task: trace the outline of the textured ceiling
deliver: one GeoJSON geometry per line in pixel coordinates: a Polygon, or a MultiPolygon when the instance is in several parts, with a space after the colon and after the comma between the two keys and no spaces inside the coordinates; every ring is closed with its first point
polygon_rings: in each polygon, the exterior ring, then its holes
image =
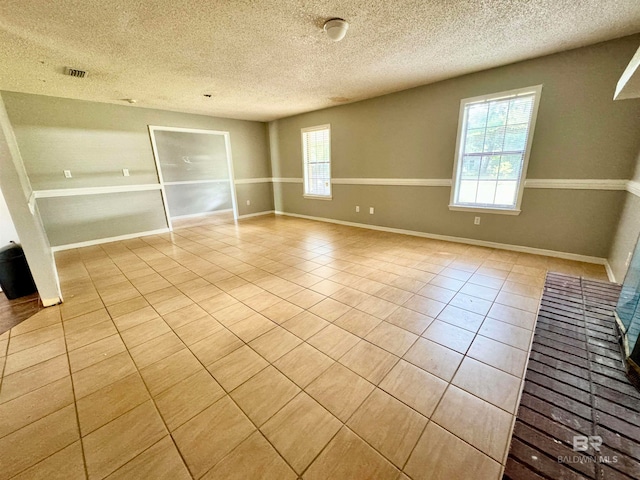
{"type": "Polygon", "coordinates": [[[1,0],[0,5],[0,89],[112,103],[125,103],[122,99],[137,98],[139,106],[255,120],[269,120],[342,103],[364,99],[472,72],[640,32],[640,4],[638,0],[345,0],[341,1],[281,0],[249,1],[135,0],[1,0]],[[321,29],[325,19],[343,17],[351,24],[345,39],[337,44],[328,40],[321,29]],[[85,80],[63,75],[64,66],[88,70],[85,80]]]}

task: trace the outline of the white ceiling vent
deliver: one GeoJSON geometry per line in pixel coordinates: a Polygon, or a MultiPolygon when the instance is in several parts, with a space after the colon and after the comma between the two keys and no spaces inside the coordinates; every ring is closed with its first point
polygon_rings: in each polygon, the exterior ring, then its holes
{"type": "Polygon", "coordinates": [[[74,77],[82,78],[86,77],[87,73],[86,71],[81,70],[68,67],[64,70],[66,74],[74,77]]]}

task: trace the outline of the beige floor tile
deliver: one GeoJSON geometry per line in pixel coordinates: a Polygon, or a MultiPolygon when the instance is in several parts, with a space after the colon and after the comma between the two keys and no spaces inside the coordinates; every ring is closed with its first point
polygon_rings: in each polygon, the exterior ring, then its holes
{"type": "Polygon", "coordinates": [[[452,300],[449,305],[456,307],[481,315],[486,315],[488,312],[492,304],[492,302],[485,300],[469,295],[462,293],[458,293],[452,300]]]}
{"type": "Polygon", "coordinates": [[[542,295],[542,288],[538,287],[510,281],[506,281],[502,287],[502,291],[532,298],[539,300],[542,295]]]}
{"type": "Polygon", "coordinates": [[[175,332],[186,345],[190,346],[199,341],[225,328],[216,320],[205,312],[205,316],[201,317],[179,327],[173,327],[175,332]]]}
{"type": "Polygon", "coordinates": [[[345,287],[331,295],[331,298],[339,302],[349,306],[353,307],[367,299],[369,295],[353,288],[345,287]]]}
{"type": "Polygon", "coordinates": [[[129,349],[172,331],[171,329],[162,318],[158,317],[141,324],[140,324],[119,333],[120,334],[125,344],[129,349]]]}
{"type": "Polygon", "coordinates": [[[266,367],[269,363],[261,357],[247,345],[241,347],[207,367],[218,383],[228,392],[233,390],[266,367]]]}
{"type": "Polygon", "coordinates": [[[277,452],[261,434],[256,431],[245,440],[205,475],[202,480],[242,480],[256,478],[267,480],[294,480],[298,477],[277,452]]]}
{"type": "Polygon", "coordinates": [[[327,326],[330,323],[318,316],[313,314],[308,311],[305,311],[301,313],[281,324],[281,326],[302,339],[305,340],[312,336],[327,326]]]}
{"type": "Polygon", "coordinates": [[[530,330],[534,330],[536,319],[536,315],[532,313],[504,305],[494,303],[487,316],[491,318],[523,328],[530,330]]]}
{"type": "Polygon", "coordinates": [[[87,328],[70,333],[66,332],[66,343],[68,351],[72,351],[76,349],[113,335],[117,333],[117,330],[114,324],[111,320],[106,320],[87,328]]]}
{"type": "Polygon", "coordinates": [[[0,439],[0,450],[2,454],[2,469],[0,469],[0,480],[8,479],[41,461],[58,451],[78,440],[79,436],[74,405],[69,405],[0,439]]]}
{"type": "Polygon", "coordinates": [[[346,422],[353,413],[362,403],[375,387],[364,379],[350,370],[338,363],[335,363],[310,384],[305,388],[306,392],[333,414],[342,421],[346,422]]]}
{"type": "Polygon", "coordinates": [[[501,463],[507,448],[507,444],[510,438],[513,415],[452,385],[445,394],[432,418],[434,422],[480,450],[494,459],[501,463]]]}
{"type": "Polygon", "coordinates": [[[142,308],[115,318],[114,317],[113,321],[119,331],[123,331],[154,319],[160,318],[155,309],[148,305],[142,308]]]}
{"type": "Polygon", "coordinates": [[[370,297],[354,307],[379,319],[385,319],[397,309],[398,305],[380,298],[374,297],[370,297]]]}
{"type": "Polygon", "coordinates": [[[252,315],[256,312],[242,303],[237,303],[222,309],[212,314],[213,317],[221,323],[226,326],[231,325],[252,315]]]}
{"type": "Polygon", "coordinates": [[[438,286],[432,283],[426,285],[416,293],[421,296],[444,303],[447,303],[455,296],[456,292],[452,290],[438,286]]]}
{"type": "Polygon", "coordinates": [[[225,396],[196,416],[181,426],[173,433],[173,437],[194,478],[199,478],[254,432],[255,427],[229,397],[225,396]]]}
{"type": "Polygon", "coordinates": [[[380,384],[379,387],[417,411],[426,417],[430,417],[441,398],[447,386],[447,382],[401,359],[392,370],[387,375],[380,384]]]}
{"type": "Polygon", "coordinates": [[[318,303],[327,297],[325,295],[309,289],[305,289],[287,298],[287,301],[296,305],[304,309],[307,309],[318,303]]]}
{"type": "Polygon", "coordinates": [[[432,280],[430,280],[429,284],[457,292],[466,282],[459,280],[440,275],[436,275],[432,280]]]}
{"type": "Polygon", "coordinates": [[[463,358],[461,354],[443,346],[426,339],[420,338],[416,342],[403,357],[407,361],[446,381],[450,381],[455,373],[463,358]]]}
{"type": "Polygon", "coordinates": [[[295,316],[303,311],[302,308],[286,300],[281,300],[281,301],[261,311],[264,316],[277,323],[281,324],[286,321],[295,316]]]}
{"type": "Polygon", "coordinates": [[[141,309],[149,305],[148,301],[143,297],[137,297],[130,300],[125,301],[108,306],[107,309],[110,315],[113,319],[136,311],[141,309]]]}
{"type": "Polygon", "coordinates": [[[437,317],[438,320],[451,324],[475,333],[478,331],[484,320],[484,315],[477,314],[454,306],[448,305],[437,317]]]}
{"type": "Polygon", "coordinates": [[[30,367],[60,355],[66,353],[65,343],[64,338],[60,337],[38,345],[7,356],[4,371],[5,376],[30,367]]]}
{"type": "Polygon", "coordinates": [[[479,285],[490,288],[500,290],[506,281],[500,278],[492,277],[476,273],[467,281],[471,284],[479,285]]]}
{"type": "Polygon", "coordinates": [[[89,313],[78,316],[63,322],[66,336],[72,335],[101,323],[111,320],[110,316],[106,309],[102,308],[102,309],[93,311],[89,313]]]}
{"type": "Polygon", "coordinates": [[[77,400],[134,373],[136,368],[127,352],[122,352],[84,369],[77,371],[72,374],[76,399],[77,400]]]}
{"type": "MultiPolygon", "coordinates": [[[[412,293],[390,285],[386,285],[382,288],[373,294],[376,296],[397,305],[401,305],[403,304],[412,297],[412,293]]],[[[389,274],[385,272],[381,276],[387,277],[389,274]]]]}
{"type": "Polygon", "coordinates": [[[509,306],[533,313],[535,314],[538,310],[539,302],[538,298],[534,298],[525,296],[518,295],[511,293],[502,290],[496,299],[496,303],[497,303],[509,306]]]}
{"type": "Polygon", "coordinates": [[[405,303],[404,307],[418,312],[424,315],[435,318],[445,307],[447,304],[434,300],[419,295],[415,295],[405,303]]]}
{"type": "Polygon", "coordinates": [[[352,309],[346,313],[334,322],[334,325],[338,326],[362,338],[366,336],[370,332],[378,325],[380,324],[382,320],[376,317],[356,309],[352,309]]]}
{"type": "Polygon", "coordinates": [[[131,356],[139,369],[143,368],[167,357],[185,348],[184,344],[175,333],[170,332],[154,338],[129,350],[131,356]]]}
{"type": "Polygon", "coordinates": [[[459,292],[468,295],[482,299],[493,303],[499,292],[499,290],[485,286],[468,283],[463,287],[461,288],[459,292]]]}
{"type": "Polygon", "coordinates": [[[243,303],[258,312],[262,312],[267,309],[282,301],[281,298],[268,292],[264,291],[262,292],[243,300],[243,303]]]}
{"type": "Polygon", "coordinates": [[[14,432],[27,425],[63,408],[64,407],[74,402],[73,392],[70,377],[67,376],[55,381],[12,400],[0,404],[0,438],[14,432]]]}
{"type": "Polygon", "coordinates": [[[69,375],[70,375],[68,360],[66,355],[60,355],[51,359],[20,371],[14,374],[3,376],[0,392],[0,404],[4,403],[69,375]]]}
{"type": "Polygon", "coordinates": [[[272,366],[268,366],[229,394],[245,413],[258,427],[263,424],[300,392],[299,388],[285,376],[272,366]]]}
{"type": "Polygon", "coordinates": [[[323,329],[307,340],[308,343],[332,358],[336,360],[342,356],[359,342],[359,338],[347,331],[330,323],[323,329]]]}
{"type": "Polygon", "coordinates": [[[148,400],[149,396],[145,386],[137,372],[77,400],[77,408],[81,433],[83,437],[112,420],[148,400]]]}
{"type": "Polygon", "coordinates": [[[400,307],[390,315],[385,321],[417,335],[422,334],[434,319],[433,318],[412,310],[402,307],[400,307]]]}
{"type": "Polygon", "coordinates": [[[210,314],[214,315],[213,314],[219,311],[239,303],[239,301],[229,295],[225,293],[221,293],[207,299],[199,301],[197,304],[210,314]]]}
{"type": "Polygon", "coordinates": [[[152,303],[153,306],[158,313],[162,316],[170,313],[193,304],[194,303],[188,296],[181,294],[178,296],[161,301],[157,303],[152,303]]]}
{"type": "Polygon", "coordinates": [[[130,282],[126,281],[118,284],[107,287],[99,291],[103,304],[109,306],[123,301],[132,299],[141,296],[141,295],[130,282]]]}
{"type": "Polygon", "coordinates": [[[167,434],[166,428],[151,401],[147,401],[117,418],[83,438],[84,451],[87,470],[90,478],[103,478],[113,472],[157,442],[167,434]]]}
{"type": "Polygon", "coordinates": [[[224,396],[225,392],[203,367],[194,374],[175,384],[155,397],[155,403],[169,430],[173,431],[187,421],[224,396]]]}
{"type": "Polygon", "coordinates": [[[330,280],[325,279],[317,283],[310,287],[310,290],[314,291],[323,295],[330,296],[343,288],[343,286],[330,280]]]}
{"type": "Polygon", "coordinates": [[[57,452],[12,478],[15,480],[85,480],[86,477],[81,443],[78,441],[57,452]]]}
{"type": "Polygon", "coordinates": [[[541,288],[544,286],[545,279],[544,276],[534,276],[518,273],[512,271],[505,280],[541,288]]]}
{"type": "Polygon", "coordinates": [[[376,389],[365,401],[348,421],[347,426],[366,441],[398,467],[402,468],[419,438],[427,423],[427,419],[382,390],[376,389]]]}
{"type": "Polygon", "coordinates": [[[70,302],[68,303],[66,302],[60,306],[60,310],[62,318],[66,320],[101,309],[105,306],[99,297],[98,298],[78,303],[70,302]]]}
{"type": "Polygon", "coordinates": [[[140,370],[141,375],[151,394],[155,396],[189,376],[200,370],[202,366],[198,359],[186,348],[175,353],[140,370]]]}
{"type": "Polygon", "coordinates": [[[111,357],[126,350],[125,346],[121,339],[120,335],[115,334],[85,346],[69,352],[69,363],[73,372],[83,369],[101,361],[111,357]]]}
{"type": "Polygon", "coordinates": [[[488,276],[499,279],[504,280],[509,276],[509,270],[505,270],[501,268],[496,268],[489,266],[481,266],[476,272],[476,274],[480,274],[486,276],[488,276]]]}
{"type": "Polygon", "coordinates": [[[327,447],[311,465],[304,475],[304,480],[342,480],[363,479],[390,480],[398,478],[399,472],[394,466],[350,430],[344,426],[332,440],[327,447]]]}
{"type": "Polygon", "coordinates": [[[249,345],[264,358],[271,363],[274,362],[300,344],[303,341],[288,331],[281,327],[276,327],[250,342],[249,345]]]}
{"type": "Polygon", "coordinates": [[[479,331],[479,334],[526,351],[528,352],[532,335],[532,331],[497,320],[487,318],[479,331]]]}
{"type": "Polygon", "coordinates": [[[232,324],[227,327],[230,330],[243,341],[247,343],[262,335],[278,325],[262,315],[258,313],[254,313],[248,317],[232,324]]]}
{"type": "Polygon", "coordinates": [[[345,366],[374,384],[378,384],[397,362],[398,357],[372,344],[362,340],[338,361],[345,366]]]}
{"type": "Polygon", "coordinates": [[[452,382],[452,384],[495,405],[510,413],[515,413],[518,398],[520,390],[520,379],[514,376],[468,357],[463,360],[463,361],[452,382]]]}
{"type": "Polygon", "coordinates": [[[500,464],[440,427],[434,423],[430,422],[412,454],[404,470],[415,480],[445,479],[450,480],[469,480],[469,472],[474,472],[472,477],[480,479],[498,479],[500,474],[500,464]]]}
{"type": "Polygon", "coordinates": [[[392,324],[383,321],[365,337],[366,340],[398,356],[402,356],[413,344],[417,340],[418,336],[392,324]]]}
{"type": "Polygon", "coordinates": [[[467,354],[468,356],[520,378],[524,377],[524,370],[527,359],[527,352],[480,335],[478,335],[474,340],[467,354]]]}
{"type": "Polygon", "coordinates": [[[287,461],[297,473],[301,474],[327,444],[340,428],[341,422],[305,393],[303,391],[260,428],[262,432],[270,442],[287,461]]]}
{"type": "Polygon", "coordinates": [[[172,312],[163,316],[166,323],[174,330],[184,326],[191,322],[208,316],[208,313],[203,308],[196,304],[192,304],[172,312]]]}
{"type": "Polygon", "coordinates": [[[325,299],[316,304],[309,309],[310,312],[330,322],[334,321],[349,311],[352,308],[331,298],[325,298],[325,299]]]}
{"type": "Polygon", "coordinates": [[[167,436],[140,454],[107,477],[108,480],[147,479],[162,480],[188,480],[192,478],[178,451],[170,437],[167,436]]]}
{"type": "Polygon", "coordinates": [[[26,349],[35,347],[44,343],[63,337],[64,334],[61,322],[57,324],[48,326],[26,333],[18,335],[13,330],[6,354],[10,355],[26,349]]]}
{"type": "Polygon", "coordinates": [[[301,388],[305,387],[331,366],[334,362],[331,358],[306,343],[302,343],[272,364],[277,368],[301,388]]]}
{"type": "Polygon", "coordinates": [[[213,363],[234,351],[244,345],[242,341],[236,337],[233,333],[226,329],[222,329],[208,337],[190,346],[191,351],[193,352],[203,365],[207,366],[213,363]]]}
{"type": "Polygon", "coordinates": [[[442,321],[437,320],[432,323],[422,335],[422,337],[442,345],[465,355],[475,336],[475,333],[442,321]]]}

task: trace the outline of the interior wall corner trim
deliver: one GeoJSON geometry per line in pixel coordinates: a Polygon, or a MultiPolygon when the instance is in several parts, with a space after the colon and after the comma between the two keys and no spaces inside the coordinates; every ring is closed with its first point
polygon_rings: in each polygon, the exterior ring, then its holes
{"type": "Polygon", "coordinates": [[[604,264],[607,275],[610,282],[617,283],[615,275],[609,262],[607,258],[604,264]]]}
{"type": "Polygon", "coordinates": [[[140,232],[118,236],[104,238],[69,244],[54,246],[51,247],[52,252],[55,252],[85,247],[125,240],[147,236],[163,234],[172,232],[168,228],[159,229],[150,231],[140,232]]]}
{"type": "Polygon", "coordinates": [[[264,177],[260,178],[252,178],[240,179],[236,179],[234,183],[237,185],[244,184],[248,184],[267,183],[271,183],[274,179],[267,177],[264,177]]]}
{"type": "Polygon", "coordinates": [[[134,192],[138,191],[159,190],[163,187],[159,184],[141,184],[139,185],[130,185],[108,186],[94,187],[74,188],[62,189],[38,190],[33,192],[35,198],[46,198],[63,197],[87,195],[93,195],[113,193],[134,192]]]}
{"type": "Polygon", "coordinates": [[[625,190],[627,185],[628,181],[623,179],[527,179],[525,182],[525,188],[554,189],[596,190],[625,190]]]}
{"type": "Polygon", "coordinates": [[[468,238],[442,235],[375,225],[358,223],[322,217],[311,216],[275,210],[275,214],[331,223],[342,225],[414,236],[465,244],[499,249],[504,250],[541,255],[570,260],[601,265],[606,265],[606,260],[605,258],[537,248],[518,245],[514,245],[468,238]]]}
{"type": "Polygon", "coordinates": [[[640,181],[633,181],[631,180],[627,182],[626,187],[626,191],[636,196],[640,197],[640,181]]]}

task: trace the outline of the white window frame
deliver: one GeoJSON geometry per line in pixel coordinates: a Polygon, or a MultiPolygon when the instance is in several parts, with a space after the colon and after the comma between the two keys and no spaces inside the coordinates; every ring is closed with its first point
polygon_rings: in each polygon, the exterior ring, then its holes
{"type": "Polygon", "coordinates": [[[301,131],[302,164],[303,172],[303,197],[308,199],[325,200],[332,200],[331,163],[332,165],[331,144],[331,129],[330,124],[326,124],[317,126],[302,128],[301,131]],[[329,136],[328,146],[329,150],[329,195],[320,195],[308,193],[308,184],[307,161],[305,153],[305,133],[315,131],[320,130],[329,130],[329,136]]]}
{"type": "Polygon", "coordinates": [[[469,98],[462,99],[460,105],[453,175],[449,209],[457,211],[478,212],[514,215],[519,215],[521,211],[521,205],[532,142],[534,136],[538,110],[542,89],[542,84],[523,88],[469,98]],[[515,207],[505,208],[479,204],[475,205],[464,205],[455,203],[459,184],[460,170],[462,166],[461,154],[463,135],[466,130],[465,107],[470,104],[490,101],[527,94],[535,93],[528,135],[521,171],[517,186],[517,198],[515,207]]]}

